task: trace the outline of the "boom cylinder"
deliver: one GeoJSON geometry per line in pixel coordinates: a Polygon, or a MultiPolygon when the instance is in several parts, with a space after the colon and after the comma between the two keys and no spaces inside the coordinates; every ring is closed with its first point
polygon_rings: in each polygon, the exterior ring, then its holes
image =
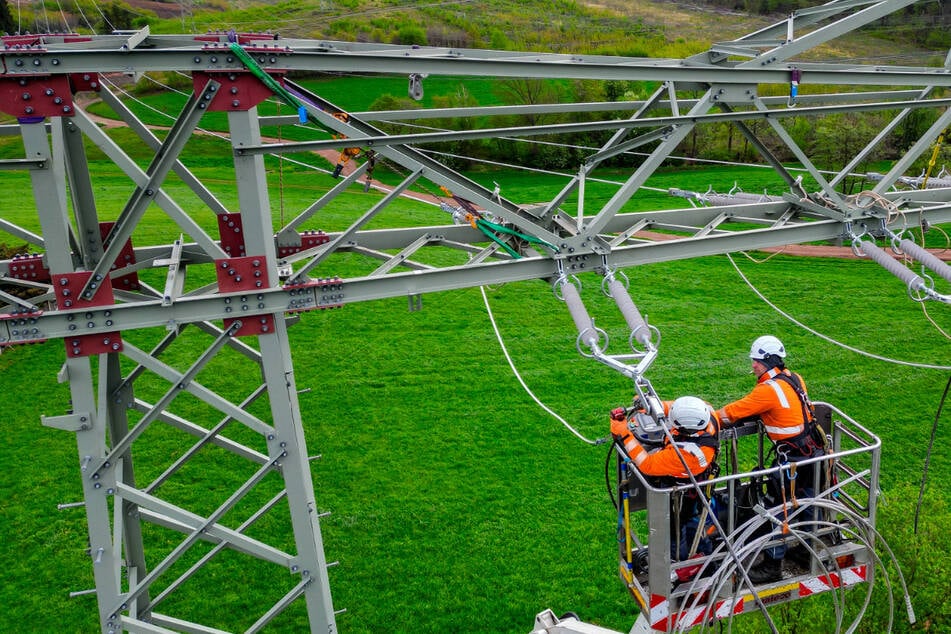
{"type": "Polygon", "coordinates": [[[927,285],[921,276],[915,273],[901,264],[875,244],[869,241],[860,241],[859,245],[862,251],[872,259],[901,280],[904,281],[910,290],[915,291],[923,290],[927,289],[927,285]]]}
{"type": "Polygon", "coordinates": [[[900,243],[900,247],[903,251],[946,280],[951,281],[951,267],[934,255],[912,241],[904,238],[900,243]]]}
{"type": "Polygon", "coordinates": [[[595,349],[597,345],[599,337],[592,320],[588,314],[581,300],[580,295],[576,287],[572,284],[566,282],[561,285],[562,294],[577,328],[579,332],[579,336],[589,348],[595,349]]]}
{"type": "Polygon", "coordinates": [[[609,287],[611,295],[614,299],[628,326],[634,335],[635,339],[643,346],[648,347],[651,341],[651,334],[646,321],[642,316],[636,306],[633,302],[624,284],[619,280],[612,278],[609,282],[609,287]]]}

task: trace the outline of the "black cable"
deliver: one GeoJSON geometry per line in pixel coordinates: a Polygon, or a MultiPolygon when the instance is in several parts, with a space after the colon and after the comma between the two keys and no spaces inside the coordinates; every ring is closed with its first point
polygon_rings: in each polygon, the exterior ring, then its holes
{"type": "Polygon", "coordinates": [[[938,422],[948,393],[951,388],[951,376],[947,382],[935,416],[932,428],[924,466],[919,494],[915,512],[914,527],[914,532],[917,536],[918,530],[918,522],[924,494],[933,446],[935,440],[938,422]]]}
{"type": "Polygon", "coordinates": [[[612,458],[614,454],[615,446],[613,442],[609,447],[606,457],[604,470],[605,472],[605,480],[606,486],[609,496],[616,511],[619,509],[617,500],[614,495],[614,487],[613,487],[610,475],[610,466],[612,463],[612,458]]]}

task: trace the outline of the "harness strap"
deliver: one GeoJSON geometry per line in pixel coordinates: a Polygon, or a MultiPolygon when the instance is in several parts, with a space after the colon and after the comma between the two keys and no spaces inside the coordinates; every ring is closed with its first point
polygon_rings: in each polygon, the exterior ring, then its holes
{"type": "Polygon", "coordinates": [[[782,380],[793,388],[799,398],[802,410],[803,418],[807,428],[809,422],[814,422],[814,409],[812,404],[809,400],[800,382],[799,377],[791,373],[789,375],[781,371],[771,378],[782,380]]]}
{"type": "Polygon", "coordinates": [[[810,456],[816,450],[821,448],[824,444],[816,440],[816,434],[818,426],[814,414],[814,408],[807,396],[801,384],[799,377],[793,373],[787,374],[779,371],[773,378],[782,380],[793,388],[799,398],[801,406],[804,423],[802,432],[793,437],[781,440],[776,443],[777,448],[788,447],[805,456],[810,456]]]}

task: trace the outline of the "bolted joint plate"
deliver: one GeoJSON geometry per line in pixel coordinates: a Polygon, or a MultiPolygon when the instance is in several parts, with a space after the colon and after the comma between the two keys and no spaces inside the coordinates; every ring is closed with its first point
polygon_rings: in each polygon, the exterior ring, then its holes
{"type": "MultiPolygon", "coordinates": [[[[135,264],[136,260],[133,245],[130,237],[122,247],[117,255],[115,262],[111,266],[111,271],[130,266],[135,264]]],[[[112,282],[114,287],[121,290],[136,291],[141,289],[137,273],[134,271],[128,274],[114,277],[112,282]]],[[[100,238],[105,241],[115,223],[113,222],[99,222],[100,238]]]]}
{"type": "Polygon", "coordinates": [[[710,91],[710,100],[715,103],[719,103],[735,105],[748,105],[758,97],[756,84],[751,84],[745,85],[717,84],[712,87],[710,91]]]}
{"type": "MultiPolygon", "coordinates": [[[[245,256],[247,257],[224,258],[215,261],[219,292],[223,294],[229,294],[238,291],[260,291],[269,288],[269,278],[265,256],[245,256]]],[[[225,329],[229,328],[235,321],[240,319],[242,323],[234,336],[259,335],[257,336],[274,333],[274,315],[266,314],[250,317],[241,313],[253,310],[259,310],[264,304],[252,294],[225,298],[225,313],[236,313],[235,317],[228,317],[223,320],[225,329]]]]}
{"type": "Polygon", "coordinates": [[[313,310],[323,310],[342,307],[345,295],[343,281],[340,277],[333,278],[320,278],[299,284],[284,286],[290,296],[290,301],[287,313],[298,313],[313,310]]]}
{"type": "Polygon", "coordinates": [[[0,314],[0,347],[21,344],[40,343],[46,341],[47,337],[43,331],[39,318],[43,315],[42,311],[37,310],[32,312],[23,311],[7,314],[0,314]]]}
{"type": "MultiPolygon", "coordinates": [[[[217,91],[208,106],[208,111],[247,111],[273,96],[273,92],[259,79],[246,70],[232,70],[217,72],[193,71],[192,76],[196,92],[202,88],[208,81],[213,79],[221,84],[221,88],[217,91]]],[[[229,54],[226,48],[219,55],[225,59],[229,54]]],[[[214,63],[215,55],[208,55],[208,62],[214,63]]],[[[283,82],[283,74],[274,78],[279,82],[283,82]]]]}
{"type": "Polygon", "coordinates": [[[68,75],[41,75],[27,76],[0,78],[0,111],[20,119],[29,119],[62,116],[75,116],[75,110],[68,75]]]}
{"type": "Polygon", "coordinates": [[[219,231],[221,237],[220,242],[222,249],[231,257],[242,257],[246,255],[245,248],[242,216],[237,213],[231,213],[229,214],[221,214],[217,216],[219,231]]]}
{"type": "MultiPolygon", "coordinates": [[[[124,348],[119,331],[112,331],[95,334],[82,334],[84,329],[95,329],[112,326],[112,310],[89,310],[84,313],[77,313],[70,326],[71,334],[64,337],[67,355],[71,358],[118,352],[124,348]]],[[[92,275],[89,270],[71,273],[59,273],[52,276],[53,287],[56,297],[57,308],[61,310],[74,311],[113,306],[114,298],[111,280],[108,275],[95,282],[94,293],[92,299],[83,299],[80,294],[92,275]]]]}
{"type": "Polygon", "coordinates": [[[321,245],[330,241],[329,235],[322,231],[305,231],[300,234],[292,233],[288,236],[279,236],[278,241],[278,257],[286,257],[321,245]]]}
{"type": "Polygon", "coordinates": [[[8,265],[6,274],[10,277],[16,279],[37,282],[48,282],[51,280],[49,268],[47,268],[42,254],[29,254],[25,255],[15,255],[8,265]]]}

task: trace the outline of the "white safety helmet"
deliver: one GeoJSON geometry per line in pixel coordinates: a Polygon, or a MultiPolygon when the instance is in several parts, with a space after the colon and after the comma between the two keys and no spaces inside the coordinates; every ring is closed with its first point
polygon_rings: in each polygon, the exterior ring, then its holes
{"type": "Polygon", "coordinates": [[[749,357],[754,360],[765,360],[773,354],[783,360],[786,356],[786,351],[781,341],[773,335],[764,335],[756,339],[751,346],[749,357]]]}
{"type": "Polygon", "coordinates": [[[690,431],[700,431],[706,428],[710,421],[711,411],[710,407],[701,399],[693,396],[683,396],[675,400],[671,405],[668,416],[672,423],[677,427],[690,431]]]}

